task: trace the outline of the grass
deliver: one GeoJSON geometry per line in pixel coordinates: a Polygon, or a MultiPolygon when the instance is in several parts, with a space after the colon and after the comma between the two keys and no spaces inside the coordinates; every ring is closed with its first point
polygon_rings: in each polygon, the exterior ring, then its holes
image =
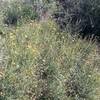
{"type": "Polygon", "coordinates": [[[99,89],[100,79],[99,68],[100,64],[99,62],[100,58],[97,52],[96,51],[96,45],[90,42],[90,43],[84,40],[73,38],[67,33],[63,33],[58,31],[56,25],[53,21],[49,20],[51,21],[45,22],[35,22],[33,21],[29,23],[23,25],[19,27],[4,28],[4,33],[5,33],[4,37],[3,37],[5,41],[4,45],[6,52],[6,62],[2,68],[1,66],[0,73],[0,100],[99,100],[100,98],[100,87],[99,89]],[[77,89],[74,88],[76,87],[77,89]]]}

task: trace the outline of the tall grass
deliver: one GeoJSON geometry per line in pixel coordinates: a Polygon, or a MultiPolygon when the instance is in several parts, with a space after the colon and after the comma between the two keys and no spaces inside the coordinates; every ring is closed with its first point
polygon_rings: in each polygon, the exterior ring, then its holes
{"type": "Polygon", "coordinates": [[[55,23],[50,20],[51,21],[45,22],[35,22],[33,21],[29,23],[23,25],[19,27],[9,29],[5,31],[6,34],[4,38],[5,38],[5,48],[7,52],[7,56],[6,63],[2,70],[0,70],[0,99],[3,100],[99,100],[100,96],[99,95],[100,91],[99,93],[100,88],[99,87],[100,79],[99,68],[98,66],[100,65],[99,60],[99,56],[97,56],[96,48],[95,44],[89,43],[84,40],[79,39],[71,37],[70,35],[66,33],[62,33],[58,31],[55,23]]]}

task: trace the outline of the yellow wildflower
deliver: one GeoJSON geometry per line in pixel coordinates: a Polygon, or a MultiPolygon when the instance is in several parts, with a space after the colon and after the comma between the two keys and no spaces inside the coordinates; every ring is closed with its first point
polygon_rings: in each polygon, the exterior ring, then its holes
{"type": "Polygon", "coordinates": [[[12,41],[12,46],[16,46],[17,45],[13,42],[12,41]]]}
{"type": "Polygon", "coordinates": [[[26,71],[26,75],[31,76],[33,75],[33,70],[31,69],[27,69],[26,71]]]}
{"type": "Polygon", "coordinates": [[[32,48],[32,52],[34,53],[38,52],[37,48],[32,48]]]}
{"type": "Polygon", "coordinates": [[[14,33],[10,33],[10,36],[14,35],[12,34],[14,33]]]}
{"type": "Polygon", "coordinates": [[[2,72],[0,72],[0,77],[1,79],[4,75],[4,73],[2,72]]]}
{"type": "Polygon", "coordinates": [[[30,49],[32,49],[32,45],[30,43],[27,47],[30,49]]]}
{"type": "Polygon", "coordinates": [[[0,91],[0,96],[3,96],[4,95],[2,91],[0,91]]]}
{"type": "Polygon", "coordinates": [[[28,49],[32,51],[32,53],[37,53],[38,51],[36,47],[34,45],[33,47],[31,43],[29,43],[27,47],[28,49]]]}
{"type": "Polygon", "coordinates": [[[10,39],[14,40],[15,38],[15,37],[14,33],[10,33],[10,39]]]}
{"type": "Polygon", "coordinates": [[[53,30],[56,31],[56,28],[54,26],[53,30]]]}

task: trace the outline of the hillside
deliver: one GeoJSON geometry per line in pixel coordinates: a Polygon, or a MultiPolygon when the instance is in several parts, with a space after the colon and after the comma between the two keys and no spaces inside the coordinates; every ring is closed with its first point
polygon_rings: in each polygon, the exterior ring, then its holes
{"type": "MultiPolygon", "coordinates": [[[[60,31],[58,24],[51,18],[46,19],[46,21],[34,20],[28,19],[32,17],[34,16],[28,16],[28,18],[25,15],[22,19],[18,20],[18,23],[14,25],[9,25],[12,23],[8,23],[8,25],[3,23],[3,11],[1,11],[0,22],[0,100],[100,100],[100,55],[98,52],[98,47],[96,42],[91,40],[83,39],[82,39],[77,36],[72,36],[70,33],[66,32],[60,31]]],[[[29,12],[28,15],[30,15],[29,12]]]]}
{"type": "MultiPolygon", "coordinates": [[[[61,33],[58,32],[54,22],[50,21],[46,22],[48,23],[44,22],[31,22],[26,24],[19,27],[13,28],[8,29],[7,34],[2,38],[5,38],[5,41],[4,46],[6,50],[6,55],[7,57],[5,65],[0,68],[0,80],[1,87],[0,96],[1,100],[7,100],[5,99],[16,100],[35,100],[31,98],[42,98],[41,95],[45,97],[45,99],[46,100],[50,98],[54,98],[56,99],[49,99],[51,100],[56,100],[57,97],[61,100],[66,100],[67,96],[66,97],[66,92],[71,91],[75,92],[74,87],[72,88],[73,85],[78,84],[79,91],[83,94],[85,91],[91,98],[95,98],[92,100],[99,100],[99,87],[100,79],[99,68],[100,64],[99,61],[100,59],[96,51],[96,45],[88,42],[84,40],[76,39],[72,38],[69,34],[61,33]],[[69,86],[67,90],[66,82],[68,82],[69,86]],[[69,84],[73,84],[70,88],[69,84]],[[74,84],[71,82],[75,82],[74,84]],[[81,87],[79,87],[80,84],[81,87]],[[92,92],[87,92],[90,91],[92,92]]],[[[40,100],[44,100],[44,99],[38,99],[40,100]]],[[[85,99],[88,100],[90,99],[85,99]]]]}

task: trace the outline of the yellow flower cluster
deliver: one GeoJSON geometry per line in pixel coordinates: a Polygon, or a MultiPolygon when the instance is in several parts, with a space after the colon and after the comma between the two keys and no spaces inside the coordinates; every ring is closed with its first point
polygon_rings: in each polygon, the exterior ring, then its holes
{"type": "Polygon", "coordinates": [[[14,40],[15,38],[15,37],[14,33],[10,33],[10,39],[14,40]]]}
{"type": "Polygon", "coordinates": [[[1,79],[4,75],[4,73],[0,71],[0,77],[1,79]]]}
{"type": "Polygon", "coordinates": [[[29,69],[25,70],[25,74],[28,76],[32,76],[34,73],[33,74],[33,69],[31,68],[27,68],[29,69]]]}
{"type": "Polygon", "coordinates": [[[33,47],[31,43],[29,43],[27,47],[28,49],[32,51],[32,53],[38,53],[38,51],[36,47],[34,45],[33,47]]]}

